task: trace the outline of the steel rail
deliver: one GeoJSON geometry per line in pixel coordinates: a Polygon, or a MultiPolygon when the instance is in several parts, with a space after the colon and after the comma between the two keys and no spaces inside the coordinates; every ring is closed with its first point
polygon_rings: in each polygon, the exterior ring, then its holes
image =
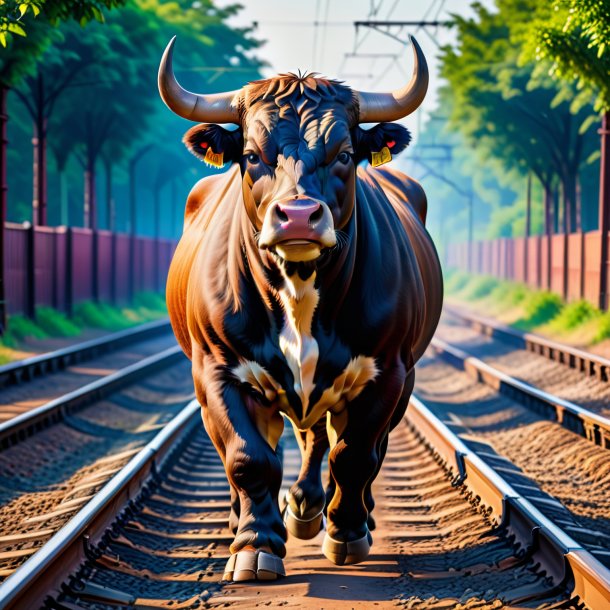
{"type": "Polygon", "coordinates": [[[56,592],[66,575],[75,570],[86,560],[91,547],[96,545],[118,516],[142,491],[143,487],[152,480],[169,455],[180,445],[180,441],[195,425],[200,424],[199,412],[200,406],[194,399],[174,418],[144,447],[60,530],[0,586],[0,610],[11,609],[19,610],[38,609],[47,595],[56,592]]]}
{"type": "Polygon", "coordinates": [[[85,361],[106,352],[113,351],[121,347],[169,332],[171,328],[168,318],[150,322],[94,339],[78,343],[68,347],[52,351],[0,366],[0,388],[18,384],[64,369],[70,365],[85,361]]]}
{"type": "Polygon", "coordinates": [[[465,486],[472,498],[479,502],[495,523],[506,530],[522,550],[530,556],[534,563],[538,562],[552,579],[554,584],[564,586],[569,590],[572,597],[576,597],[590,609],[597,610],[610,607],[610,571],[588,551],[544,515],[528,500],[460,440],[458,436],[430,411],[417,397],[413,396],[405,417],[408,425],[434,453],[447,470],[456,477],[456,482],[465,486]]]}
{"type": "Polygon", "coordinates": [[[478,332],[487,336],[496,338],[515,347],[541,355],[551,360],[580,371],[589,376],[598,378],[603,381],[610,381],[610,359],[564,344],[546,338],[536,334],[520,331],[488,318],[471,312],[459,307],[444,304],[444,309],[452,316],[465,322],[478,332]]]}
{"type": "Polygon", "coordinates": [[[94,381],[64,395],[58,397],[38,407],[19,415],[0,424],[0,449],[6,448],[31,436],[37,431],[45,428],[63,419],[66,415],[105,397],[131,383],[164,367],[180,361],[183,357],[183,352],[179,346],[174,346],[140,361],[94,381]]]}
{"type": "Polygon", "coordinates": [[[432,350],[452,365],[465,372],[476,380],[484,383],[500,393],[518,401],[528,408],[578,434],[602,448],[610,449],[610,419],[590,411],[569,401],[553,395],[523,381],[515,378],[499,370],[458,348],[442,340],[434,338],[430,345],[432,350]]]}

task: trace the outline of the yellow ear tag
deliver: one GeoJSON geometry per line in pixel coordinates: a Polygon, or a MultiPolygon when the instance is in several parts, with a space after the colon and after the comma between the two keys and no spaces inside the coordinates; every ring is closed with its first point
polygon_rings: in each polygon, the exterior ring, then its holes
{"type": "Polygon", "coordinates": [[[383,148],[378,152],[371,152],[371,163],[372,167],[377,167],[389,162],[393,159],[390,151],[387,146],[383,148]]]}
{"type": "Polygon", "coordinates": [[[223,158],[225,154],[222,152],[218,153],[214,153],[211,147],[208,147],[205,155],[204,162],[208,165],[210,165],[218,168],[222,168],[224,164],[223,158]]]}

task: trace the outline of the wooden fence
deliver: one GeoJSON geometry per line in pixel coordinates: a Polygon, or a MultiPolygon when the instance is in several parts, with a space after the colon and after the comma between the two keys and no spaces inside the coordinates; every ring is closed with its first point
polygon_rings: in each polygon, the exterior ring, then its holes
{"type": "MultiPolygon", "coordinates": [[[[593,231],[585,233],[561,234],[549,236],[534,236],[527,238],[502,238],[472,242],[470,248],[468,243],[448,244],[446,254],[446,267],[477,273],[491,275],[496,277],[525,283],[534,288],[548,289],[563,296],[569,301],[585,299],[598,306],[600,302],[601,244],[602,235],[600,231],[593,231]],[[567,257],[564,253],[567,246],[567,257]]],[[[608,279],[609,270],[607,266],[603,271],[608,279]]]]}
{"type": "Polygon", "coordinates": [[[6,223],[4,261],[5,295],[8,314],[33,315],[35,306],[49,306],[70,314],[74,304],[88,300],[98,300],[118,304],[127,304],[135,292],[164,290],[166,276],[176,244],[173,240],[155,240],[151,238],[78,228],[35,226],[6,223]]]}

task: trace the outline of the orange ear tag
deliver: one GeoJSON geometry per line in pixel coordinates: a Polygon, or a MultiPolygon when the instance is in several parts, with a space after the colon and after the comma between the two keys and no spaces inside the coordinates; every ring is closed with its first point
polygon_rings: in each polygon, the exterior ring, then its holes
{"type": "Polygon", "coordinates": [[[392,160],[392,156],[388,147],[387,146],[382,148],[380,152],[371,152],[371,163],[372,167],[377,167],[389,162],[392,160]]]}
{"type": "Polygon", "coordinates": [[[222,168],[224,164],[223,158],[225,154],[222,152],[218,153],[214,153],[210,145],[207,149],[204,161],[207,165],[212,166],[218,168],[222,168]]]}

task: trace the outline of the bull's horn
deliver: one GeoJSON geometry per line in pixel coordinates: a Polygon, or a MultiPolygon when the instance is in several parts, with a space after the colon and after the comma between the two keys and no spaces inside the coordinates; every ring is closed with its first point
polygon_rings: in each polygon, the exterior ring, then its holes
{"type": "Polygon", "coordinates": [[[161,97],[166,105],[177,115],[195,122],[216,123],[239,123],[239,115],[236,107],[231,103],[240,90],[214,94],[194,94],[182,88],[175,78],[172,65],[173,49],[176,37],[174,36],[167,46],[161,60],[158,76],[158,86],[161,97]]]}
{"type": "Polygon", "coordinates": [[[394,121],[404,117],[415,111],[421,104],[427,92],[429,77],[427,63],[421,48],[412,35],[411,40],[414,53],[414,64],[413,75],[409,83],[404,87],[389,93],[357,92],[359,103],[359,123],[373,122],[394,121]]]}

